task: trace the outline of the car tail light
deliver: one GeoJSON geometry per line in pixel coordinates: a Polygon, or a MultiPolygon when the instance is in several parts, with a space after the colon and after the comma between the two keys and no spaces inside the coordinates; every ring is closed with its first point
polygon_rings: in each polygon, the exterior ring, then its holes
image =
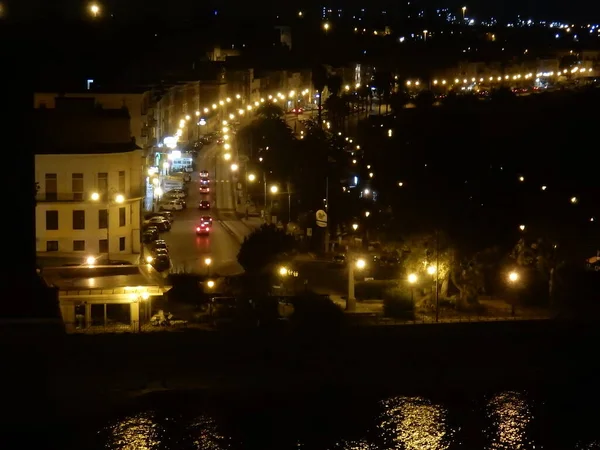
{"type": "Polygon", "coordinates": [[[196,231],[200,231],[201,229],[202,228],[198,227],[197,226],[196,231]]]}

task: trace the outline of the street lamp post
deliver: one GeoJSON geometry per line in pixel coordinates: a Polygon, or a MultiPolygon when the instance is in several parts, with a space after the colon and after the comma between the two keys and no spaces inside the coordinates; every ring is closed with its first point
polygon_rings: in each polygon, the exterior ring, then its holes
{"type": "MultiPolygon", "coordinates": [[[[511,271],[508,275],[509,286],[515,290],[520,279],[520,277],[519,273],[515,271],[511,271]]],[[[514,296],[511,302],[511,315],[514,317],[516,313],[516,294],[517,293],[513,292],[514,296]]]]}
{"type": "Polygon", "coordinates": [[[354,269],[363,270],[366,266],[366,261],[361,258],[356,259],[355,261],[348,257],[348,289],[346,307],[346,311],[350,312],[354,312],[356,309],[355,286],[354,273],[354,269]]]}
{"type": "MultiPolygon", "coordinates": [[[[125,197],[121,194],[108,193],[106,197],[106,201],[107,231],[106,233],[107,237],[107,262],[110,263],[110,207],[114,204],[123,204],[125,201],[125,197]]],[[[96,202],[100,202],[102,200],[102,196],[97,192],[91,193],[91,200],[96,202]]]]}
{"type": "Polygon", "coordinates": [[[204,264],[206,265],[207,269],[207,276],[210,276],[210,267],[212,263],[212,259],[207,257],[207,258],[204,259],[204,264]]]}
{"type": "Polygon", "coordinates": [[[411,303],[414,303],[414,286],[418,279],[417,275],[413,273],[412,273],[408,275],[408,282],[410,283],[411,287],[411,303]]]}

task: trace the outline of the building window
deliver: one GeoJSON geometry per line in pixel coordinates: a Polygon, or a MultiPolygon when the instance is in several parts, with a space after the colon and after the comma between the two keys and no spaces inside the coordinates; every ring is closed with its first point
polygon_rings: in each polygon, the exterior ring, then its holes
{"type": "Polygon", "coordinates": [[[74,240],[73,243],[73,251],[85,251],[85,240],[74,240]]]}
{"type": "Polygon", "coordinates": [[[83,199],[84,186],[83,173],[72,173],[72,183],[73,201],[82,201],[83,199]]]}
{"type": "Polygon", "coordinates": [[[54,210],[49,210],[51,211],[46,211],[46,230],[58,230],[58,224],[59,226],[58,219],[58,211],[54,210]]]}
{"type": "Polygon", "coordinates": [[[47,241],[47,251],[50,252],[54,252],[59,250],[58,245],[58,241],[47,241]]]}
{"type": "Polygon", "coordinates": [[[45,197],[47,201],[57,201],[57,174],[46,173],[45,178],[45,197]]]}
{"type": "Polygon", "coordinates": [[[104,229],[108,228],[108,210],[104,209],[102,209],[98,211],[98,217],[99,229],[104,229]]]}
{"type": "Polygon", "coordinates": [[[100,239],[99,242],[99,253],[108,253],[108,240],[106,239],[100,239]]]}
{"type": "Polygon", "coordinates": [[[120,237],[119,240],[119,251],[124,251],[126,246],[126,238],[124,237],[120,237]]]}
{"type": "Polygon", "coordinates": [[[125,194],[126,189],[125,176],[125,171],[119,171],[118,176],[118,187],[119,193],[124,194],[125,194]]]}
{"type": "Polygon", "coordinates": [[[72,220],[73,224],[73,230],[84,230],[85,228],[85,211],[83,210],[74,210],[73,212],[73,216],[72,220]]]}
{"type": "Polygon", "coordinates": [[[108,173],[98,173],[97,187],[100,194],[105,194],[108,192],[108,173]]]}
{"type": "Polygon", "coordinates": [[[120,209],[119,207],[119,226],[122,227],[126,226],[126,209],[125,207],[121,207],[120,209]]]}

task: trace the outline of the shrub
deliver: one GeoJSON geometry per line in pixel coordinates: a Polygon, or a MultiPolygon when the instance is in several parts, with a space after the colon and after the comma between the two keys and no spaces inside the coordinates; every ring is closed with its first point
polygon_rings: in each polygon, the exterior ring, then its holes
{"type": "Polygon", "coordinates": [[[412,301],[410,290],[403,288],[389,288],[383,292],[384,308],[384,315],[388,317],[411,320],[414,320],[415,306],[413,299],[412,301]]]}
{"type": "Polygon", "coordinates": [[[294,307],[294,312],[290,319],[299,326],[322,327],[336,327],[341,324],[343,317],[343,312],[329,297],[310,294],[294,297],[291,302],[294,307]]]}
{"type": "Polygon", "coordinates": [[[355,294],[356,298],[361,300],[376,299],[384,299],[384,292],[389,289],[395,288],[397,286],[397,282],[387,280],[389,281],[375,281],[355,282],[355,294]]]}

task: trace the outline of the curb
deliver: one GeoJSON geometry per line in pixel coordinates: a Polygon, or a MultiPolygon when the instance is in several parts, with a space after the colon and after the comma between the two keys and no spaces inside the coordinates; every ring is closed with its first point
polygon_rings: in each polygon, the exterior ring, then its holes
{"type": "Polygon", "coordinates": [[[219,219],[217,219],[217,221],[227,233],[231,236],[237,241],[241,244],[243,241],[243,240],[239,238],[239,237],[229,226],[225,224],[223,220],[219,219]]]}

